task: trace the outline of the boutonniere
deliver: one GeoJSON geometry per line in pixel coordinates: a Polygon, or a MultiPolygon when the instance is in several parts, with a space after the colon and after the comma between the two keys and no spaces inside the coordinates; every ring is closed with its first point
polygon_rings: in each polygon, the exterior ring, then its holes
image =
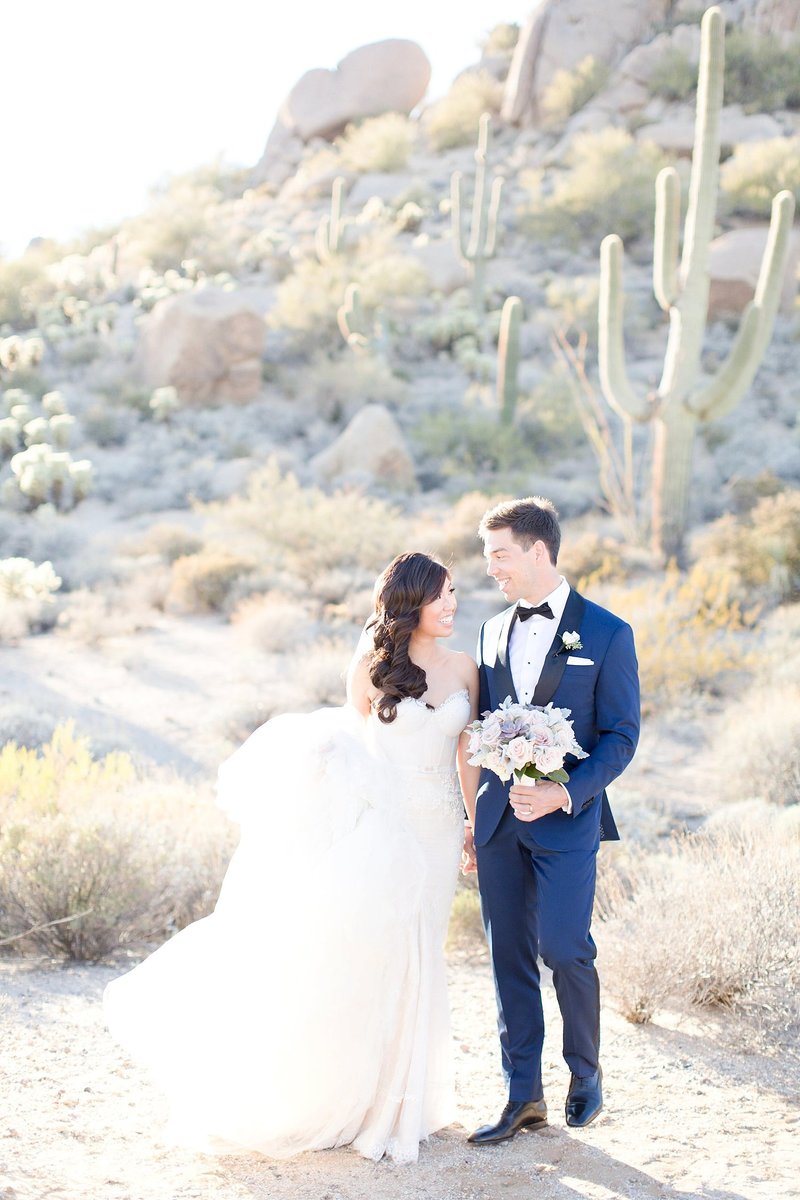
{"type": "Polygon", "coordinates": [[[555,654],[570,653],[573,651],[582,649],[583,645],[581,641],[579,632],[575,631],[570,632],[566,631],[561,634],[562,644],[555,654]]]}

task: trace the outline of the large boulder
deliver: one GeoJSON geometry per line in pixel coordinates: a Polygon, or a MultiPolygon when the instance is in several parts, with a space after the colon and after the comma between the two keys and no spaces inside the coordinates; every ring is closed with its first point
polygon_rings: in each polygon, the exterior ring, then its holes
{"type": "Polygon", "coordinates": [[[360,47],[344,57],[333,71],[319,68],[306,72],[290,91],[279,110],[282,123],[306,141],[316,136],[332,139],[351,122],[389,112],[409,113],[424,97],[431,76],[431,64],[418,43],[405,39],[387,39],[360,47]]]}
{"type": "Polygon", "coordinates": [[[226,401],[245,403],[256,396],[261,386],[261,356],[266,334],[266,328],[258,293],[227,291],[210,287],[176,294],[159,302],[142,322],[139,352],[139,367],[145,383],[153,387],[174,385],[183,404],[196,407],[226,401]]]}
{"type": "Polygon", "coordinates": [[[796,0],[757,0],[754,17],[754,25],[759,33],[790,37],[800,32],[800,6],[796,0]]]}
{"type": "MultiPolygon", "coordinates": [[[[711,242],[709,267],[711,280],[708,313],[711,320],[730,314],[740,313],[753,298],[767,239],[767,228],[762,226],[731,230],[711,242]]],[[[797,269],[800,256],[800,235],[794,233],[791,238],[784,275],[780,304],[780,310],[785,313],[792,313],[797,292],[797,269]]]]}
{"type": "Polygon", "coordinates": [[[311,466],[318,478],[323,481],[346,480],[383,483],[393,488],[410,489],[416,484],[413,463],[401,431],[394,417],[382,404],[368,404],[359,410],[339,437],[312,460],[311,466]]]}
{"type": "Polygon", "coordinates": [[[571,71],[589,55],[610,66],[616,66],[631,47],[647,40],[669,13],[672,0],[618,0],[614,5],[598,5],[595,0],[541,0],[530,17],[518,40],[505,88],[502,115],[505,120],[518,124],[537,124],[542,116],[542,99],[559,71],[571,71]]]}

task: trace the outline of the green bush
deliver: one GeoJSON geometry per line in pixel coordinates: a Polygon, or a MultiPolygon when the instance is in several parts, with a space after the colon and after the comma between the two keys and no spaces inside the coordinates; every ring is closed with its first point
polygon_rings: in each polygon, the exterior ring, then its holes
{"type": "Polygon", "coordinates": [[[566,168],[548,178],[543,171],[526,172],[522,178],[532,200],[523,215],[524,231],[537,238],[560,238],[572,244],[584,239],[599,239],[609,232],[616,232],[624,239],[651,234],[654,217],[654,179],[666,161],[659,148],[648,142],[638,142],[625,130],[609,127],[598,132],[587,132],[574,136],[567,154],[566,168]]]}
{"type": "Polygon", "coordinates": [[[456,79],[445,97],[434,104],[426,115],[425,124],[430,141],[434,149],[443,150],[476,142],[480,118],[484,112],[498,113],[502,99],[502,85],[487,71],[481,70],[476,72],[467,72],[456,79]]]}
{"type": "Polygon", "coordinates": [[[415,125],[405,116],[399,113],[388,113],[348,127],[344,135],[336,143],[340,151],[341,166],[360,172],[388,172],[399,171],[407,165],[414,144],[416,133],[415,125]]]}
{"type": "Polygon", "coordinates": [[[692,62],[687,54],[678,47],[671,45],[665,49],[649,81],[649,89],[654,96],[659,96],[669,101],[684,101],[689,99],[696,90],[698,74],[698,66],[696,62],[692,62]]]}
{"type": "Polygon", "coordinates": [[[769,111],[800,106],[800,73],[798,69],[798,39],[788,44],[774,35],[757,35],[733,28],[726,36],[724,93],[726,103],[739,103],[748,111],[769,111]]]}
{"type": "Polygon", "coordinates": [[[769,217],[773,198],[781,189],[791,190],[800,203],[800,136],[789,138],[780,137],[760,142],[743,143],[735,148],[733,155],[722,164],[720,174],[721,190],[732,212],[769,217]]]}
{"type": "Polygon", "coordinates": [[[609,67],[589,54],[572,70],[559,70],[544,92],[541,102],[542,111],[546,123],[558,127],[572,115],[578,111],[605,86],[609,76],[609,67]]]}

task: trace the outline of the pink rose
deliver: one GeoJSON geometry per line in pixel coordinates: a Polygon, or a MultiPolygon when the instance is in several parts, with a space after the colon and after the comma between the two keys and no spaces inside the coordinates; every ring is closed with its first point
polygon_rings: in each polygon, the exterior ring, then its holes
{"type": "Polygon", "coordinates": [[[533,747],[526,737],[519,736],[512,739],[506,746],[506,755],[513,767],[519,768],[530,762],[532,758],[533,747]]]}

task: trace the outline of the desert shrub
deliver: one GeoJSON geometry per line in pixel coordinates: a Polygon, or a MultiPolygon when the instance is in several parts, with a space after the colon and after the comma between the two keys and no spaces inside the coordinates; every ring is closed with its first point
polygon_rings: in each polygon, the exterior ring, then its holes
{"type": "Polygon", "coordinates": [[[695,541],[695,553],[703,556],[704,560],[716,559],[731,568],[741,582],[743,594],[748,594],[755,588],[764,599],[783,601],[797,598],[800,588],[800,490],[794,489],[762,497],[748,513],[738,517],[727,514],[717,520],[695,541]]]}
{"type": "Polygon", "coordinates": [[[351,125],[337,142],[340,152],[342,166],[360,172],[395,172],[406,166],[414,144],[416,130],[414,124],[405,116],[399,113],[387,113],[381,116],[368,119],[357,125],[351,125]]]}
{"type": "Polygon", "coordinates": [[[518,472],[531,469],[533,454],[521,427],[500,425],[495,411],[466,410],[455,420],[452,412],[443,410],[426,413],[414,426],[411,435],[419,454],[429,461],[441,479],[464,475],[471,478],[488,477],[491,486],[502,486],[502,481],[507,480],[509,489],[518,472]]]}
{"type": "Polygon", "coordinates": [[[798,41],[785,42],[773,35],[754,36],[751,32],[732,28],[726,36],[724,92],[726,103],[739,103],[748,111],[769,111],[800,106],[800,79],[797,68],[798,41]]]}
{"type": "Polygon", "coordinates": [[[0,325],[7,324],[20,329],[29,328],[36,323],[36,309],[53,298],[57,289],[48,276],[46,268],[52,256],[37,247],[31,247],[20,257],[8,260],[0,259],[0,325]]]}
{"type": "Polygon", "coordinates": [[[789,681],[770,680],[769,684],[748,689],[747,695],[739,698],[726,708],[713,740],[712,754],[717,766],[714,776],[717,780],[721,800],[758,798],[775,805],[800,805],[800,686],[789,681]]]}
{"type": "Polygon", "coordinates": [[[43,745],[51,739],[57,724],[55,716],[27,703],[13,702],[0,704],[0,748],[12,740],[19,746],[33,748],[43,745]]]}
{"type": "Polygon", "coordinates": [[[569,538],[559,557],[559,567],[581,592],[603,581],[625,579],[629,573],[624,555],[624,548],[621,543],[613,538],[587,530],[581,534],[569,538]]]}
{"type": "Polygon", "coordinates": [[[392,406],[400,404],[407,394],[407,385],[393,373],[385,359],[369,354],[353,355],[348,351],[345,358],[318,357],[292,384],[303,398],[308,398],[317,412],[328,420],[337,421],[350,416],[357,409],[367,403],[377,403],[392,406]]]}
{"type": "Polygon", "coordinates": [[[800,961],[796,915],[800,898],[800,874],[796,871],[799,827],[790,810],[774,810],[765,817],[675,837],[666,851],[656,854],[634,853],[600,871],[596,912],[602,923],[604,985],[629,1021],[648,1022],[656,1009],[671,1004],[731,1008],[754,1017],[777,1034],[800,1020],[800,961]]]}
{"type": "Polygon", "coordinates": [[[480,899],[477,886],[477,875],[459,876],[459,878],[450,913],[447,941],[448,950],[469,951],[483,951],[485,947],[484,933],[480,905],[480,899]]]}
{"type": "Polygon", "coordinates": [[[465,337],[474,337],[479,333],[480,325],[478,316],[473,306],[456,304],[449,306],[441,312],[418,319],[413,326],[413,336],[434,351],[453,351],[459,341],[465,337]]]}
{"type": "Polygon", "coordinates": [[[197,553],[179,557],[172,564],[170,589],[167,598],[167,607],[178,611],[199,613],[219,611],[223,608],[236,582],[244,575],[252,571],[255,565],[252,560],[223,550],[208,548],[197,553]]]}
{"type": "Polygon", "coordinates": [[[476,140],[480,118],[484,112],[498,113],[502,99],[502,86],[487,70],[465,72],[455,80],[446,96],[434,104],[427,112],[425,123],[428,136],[434,149],[442,150],[471,143],[476,140]]]}
{"type": "Polygon", "coordinates": [[[511,54],[517,43],[520,31],[519,25],[515,23],[500,23],[492,27],[481,43],[482,54],[489,57],[511,54]]]}
{"type": "Polygon", "coordinates": [[[606,64],[589,54],[572,70],[559,70],[543,93],[541,105],[546,124],[560,126],[572,115],[578,111],[595,95],[599,92],[608,80],[609,70],[606,64]]]}
{"type": "Polygon", "coordinates": [[[78,588],[71,592],[61,607],[57,622],[57,633],[88,646],[95,647],[112,638],[129,635],[149,626],[150,622],[147,610],[135,602],[131,594],[113,585],[108,591],[93,591],[88,588],[78,588]]]}
{"type": "Polygon", "coordinates": [[[683,50],[671,44],[664,50],[649,80],[649,90],[655,96],[659,96],[669,101],[682,101],[688,99],[696,91],[698,72],[698,67],[683,50]]]}
{"type": "Polygon", "coordinates": [[[588,276],[557,277],[549,283],[546,289],[547,306],[557,325],[562,328],[586,333],[590,345],[595,346],[597,341],[599,294],[599,280],[596,274],[588,276]]]}
{"type": "Polygon", "coordinates": [[[747,667],[751,661],[751,641],[745,633],[757,620],[758,608],[744,609],[737,596],[737,580],[732,572],[702,561],[684,573],[671,563],[661,578],[631,585],[598,585],[597,592],[606,606],[629,622],[634,630],[640,671],[643,711],[650,712],[663,705],[680,705],[703,693],[716,694],[728,676],[747,667]]]}
{"type": "Polygon", "coordinates": [[[197,261],[206,271],[219,272],[228,269],[236,262],[234,248],[229,242],[230,234],[221,204],[229,191],[235,190],[236,176],[212,166],[169,179],[152,193],[152,203],[146,212],[122,224],[123,234],[158,272],[178,268],[184,260],[197,261]]]}
{"type": "Polygon", "coordinates": [[[95,758],[86,739],[75,737],[70,724],[58,727],[51,741],[38,752],[9,743],[0,752],[0,938],[18,951],[36,950],[80,960],[97,960],[115,948],[135,940],[160,938],[210,911],[233,840],[224,819],[187,786],[169,780],[139,780],[130,757],[117,753],[95,758]]]}
{"type": "Polygon", "coordinates": [[[296,676],[296,683],[302,688],[304,707],[337,706],[345,703],[346,693],[345,680],[348,667],[354,655],[356,639],[342,636],[325,636],[300,648],[294,656],[293,672],[296,676]]]}
{"type": "Polygon", "coordinates": [[[531,200],[523,216],[524,228],[530,235],[543,238],[556,237],[572,242],[582,239],[599,238],[610,232],[616,232],[623,238],[634,238],[652,230],[654,215],[654,180],[666,160],[659,148],[646,141],[638,142],[625,130],[609,127],[598,132],[587,132],[574,136],[567,153],[565,169],[548,178],[543,171],[526,172],[522,179],[531,200]]]}
{"type": "Polygon", "coordinates": [[[720,172],[720,185],[732,212],[769,216],[773,197],[782,189],[790,190],[800,202],[800,136],[791,138],[776,137],[765,141],[744,143],[736,146],[732,156],[722,164],[720,172]]]}
{"type": "Polygon", "coordinates": [[[137,423],[136,414],[127,408],[101,403],[93,403],[86,408],[81,415],[81,426],[87,437],[99,447],[123,446],[137,423]]]}
{"type": "Polygon", "coordinates": [[[409,527],[399,511],[383,501],[355,491],[333,491],[330,495],[315,487],[304,488],[291,473],[283,474],[275,461],[250,476],[246,493],[199,509],[207,516],[212,534],[221,543],[259,563],[268,587],[286,585],[295,591],[299,583],[311,587],[323,573],[338,569],[356,588],[372,581],[393,555],[408,547],[409,527]]]}
{"type": "Polygon", "coordinates": [[[307,607],[288,594],[280,592],[270,592],[265,594],[249,596],[240,602],[232,613],[231,621],[240,633],[261,651],[267,653],[293,653],[297,645],[307,641],[316,632],[316,625],[307,607]]]}
{"type": "Polygon", "coordinates": [[[44,626],[46,612],[52,608],[54,596],[63,582],[56,574],[50,562],[46,561],[37,565],[28,558],[14,557],[0,560],[0,641],[14,640],[44,626]]]}
{"type": "Polygon", "coordinates": [[[165,522],[157,522],[146,530],[125,540],[120,548],[123,553],[135,557],[144,557],[155,556],[170,564],[180,557],[193,555],[199,552],[204,544],[202,538],[181,525],[165,522]]]}
{"type": "Polygon", "coordinates": [[[437,547],[437,552],[446,561],[452,557],[458,574],[458,564],[469,558],[483,558],[483,544],[478,535],[478,526],[483,515],[503,498],[499,495],[490,495],[477,491],[470,491],[462,496],[442,514],[439,510],[430,515],[430,528],[425,527],[425,541],[437,547]]]}

